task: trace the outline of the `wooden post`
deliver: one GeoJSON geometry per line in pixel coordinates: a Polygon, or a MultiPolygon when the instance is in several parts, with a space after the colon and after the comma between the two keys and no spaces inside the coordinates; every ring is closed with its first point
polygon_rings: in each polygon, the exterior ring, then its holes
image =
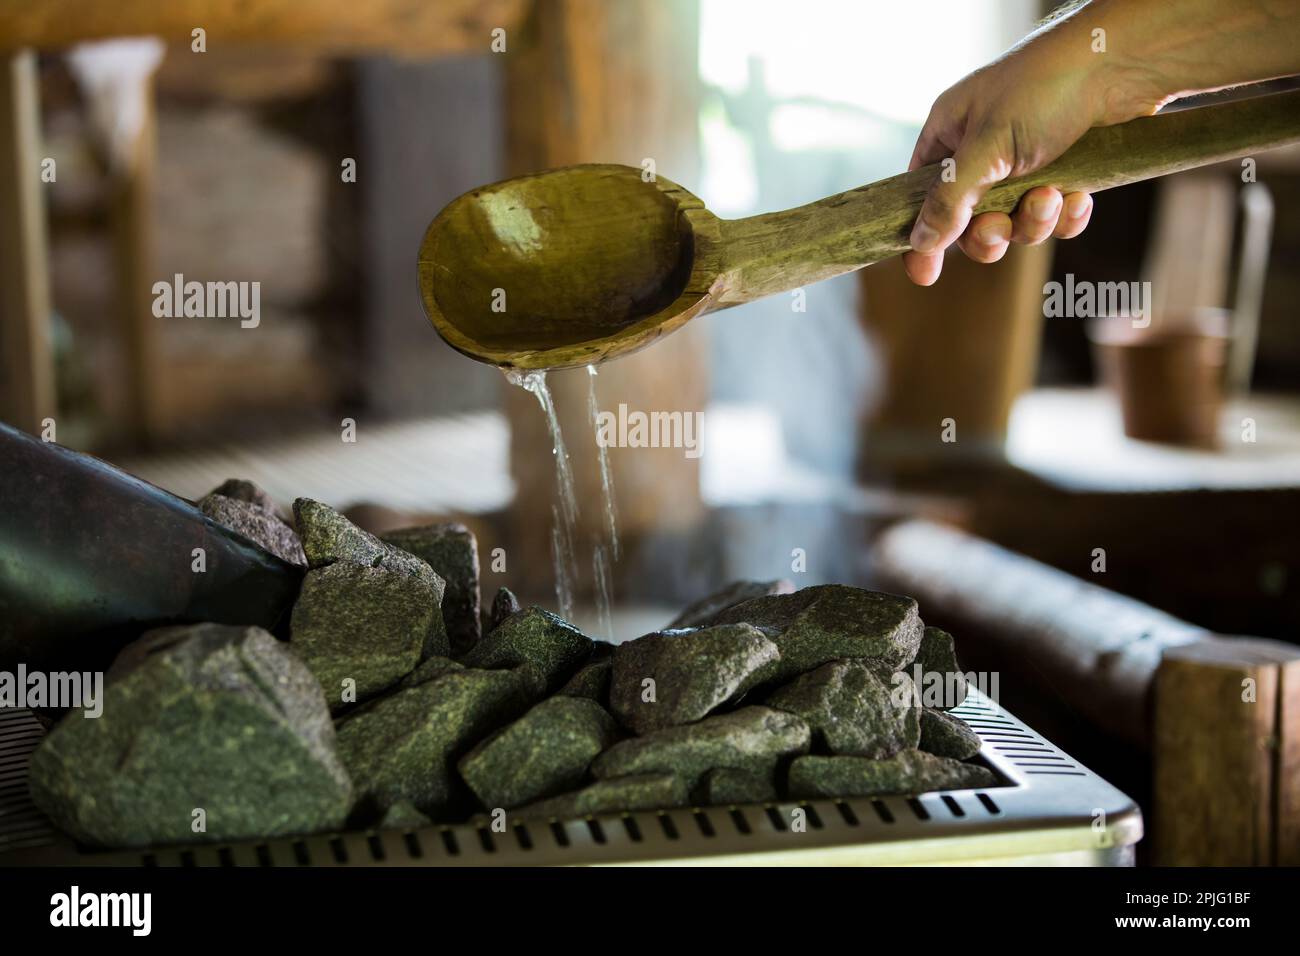
{"type": "MultiPolygon", "coordinates": [[[[521,36],[511,33],[506,56],[508,174],[512,176],[552,167],[587,162],[615,162],[637,167],[652,159],[655,171],[691,189],[697,178],[697,12],[694,0],[621,0],[537,0],[521,36]]],[[[611,448],[609,452],[626,566],[634,566],[637,543],[651,533],[672,535],[689,529],[702,517],[698,462],[674,448],[611,448]]],[[[620,402],[633,411],[701,412],[709,396],[706,324],[694,323],[644,351],[600,367],[596,388],[601,408],[616,412],[620,402]]],[[[528,574],[524,589],[540,596],[551,591],[550,524],[555,482],[549,435],[534,397],[511,387],[505,401],[511,428],[511,468],[518,488],[511,575],[528,574]]],[[[588,372],[580,369],[550,373],[548,379],[573,461],[580,515],[577,549],[580,574],[590,575],[592,535],[600,528],[600,498],[595,441],[587,413],[588,372]]]]}
{"type": "Polygon", "coordinates": [[[39,89],[35,54],[28,49],[4,55],[0,78],[0,362],[0,419],[38,435],[44,418],[56,415],[55,377],[49,330],[51,309],[47,256],[45,210],[41,166],[38,97],[39,89]]]}
{"type": "Polygon", "coordinates": [[[1036,247],[1012,246],[1003,261],[992,266],[973,263],[955,248],[946,253],[943,272],[934,288],[920,288],[909,282],[897,257],[862,270],[862,323],[873,343],[882,353],[885,380],[883,397],[862,428],[863,471],[895,474],[927,469],[958,456],[965,460],[1000,460],[1011,408],[1021,393],[1033,385],[1043,320],[1043,287],[1051,265],[1051,242],[1036,247]],[[952,418],[955,441],[943,441],[944,420],[952,418]]]}
{"type": "Polygon", "coordinates": [[[143,93],[144,110],[138,134],[121,169],[115,170],[111,203],[112,245],[117,286],[115,291],[119,325],[123,336],[130,379],[128,386],[129,429],[136,444],[145,445],[157,437],[163,412],[159,397],[162,384],[161,331],[152,310],[152,285],[163,277],[156,275],[154,249],[154,205],[156,178],[156,111],[153,76],[141,81],[147,86],[143,93]]]}
{"type": "Polygon", "coordinates": [[[1156,676],[1154,735],[1154,830],[1155,862],[1161,865],[1223,866],[1300,865],[1300,647],[1279,642],[1241,638],[1208,640],[1166,650],[1156,676]]]}

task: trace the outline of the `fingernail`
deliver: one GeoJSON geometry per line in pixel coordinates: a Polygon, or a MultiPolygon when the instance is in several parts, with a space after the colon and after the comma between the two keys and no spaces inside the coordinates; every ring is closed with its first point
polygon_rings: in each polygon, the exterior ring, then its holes
{"type": "Polygon", "coordinates": [[[1033,197],[1028,204],[1028,211],[1031,218],[1039,222],[1049,222],[1058,215],[1058,206],[1056,200],[1043,197],[1033,197]]]}
{"type": "Polygon", "coordinates": [[[988,224],[976,230],[975,236],[978,241],[984,245],[989,246],[994,246],[1006,241],[1009,237],[1005,235],[1002,226],[997,224],[988,224]]]}
{"type": "Polygon", "coordinates": [[[1082,196],[1074,196],[1065,201],[1065,209],[1067,217],[1072,220],[1080,218],[1084,215],[1087,210],[1089,203],[1089,199],[1082,196]]]}
{"type": "Polygon", "coordinates": [[[910,235],[910,244],[913,250],[920,252],[930,252],[937,243],[939,238],[938,232],[922,220],[918,219],[910,235]]]}

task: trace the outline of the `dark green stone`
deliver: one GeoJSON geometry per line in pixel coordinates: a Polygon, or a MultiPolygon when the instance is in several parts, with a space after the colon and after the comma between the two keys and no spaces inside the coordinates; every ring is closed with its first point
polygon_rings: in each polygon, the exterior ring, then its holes
{"type": "Polygon", "coordinates": [[[202,513],[218,524],[243,536],[285,561],[305,568],[307,561],[300,541],[294,530],[275,513],[255,504],[218,494],[212,493],[199,500],[198,506],[202,513]]]}
{"type": "Polygon", "coordinates": [[[612,662],[608,660],[593,660],[577,671],[557,693],[562,696],[579,697],[591,700],[608,708],[612,669],[612,662]]]}
{"type": "Polygon", "coordinates": [[[480,638],[480,600],[479,563],[476,538],[468,528],[458,523],[442,523],[405,529],[385,534],[380,539],[426,561],[447,584],[442,604],[442,612],[454,657],[464,655],[480,638]]]}
{"type": "Polygon", "coordinates": [[[940,756],[963,760],[975,756],[981,748],[981,741],[977,734],[963,721],[941,710],[923,708],[921,715],[920,725],[921,731],[919,746],[921,750],[940,756]]]}
{"type": "Polygon", "coordinates": [[[892,673],[914,658],[924,629],[914,599],[841,585],[823,585],[805,588],[791,594],[760,597],[732,607],[715,617],[715,623],[748,623],[760,628],[777,644],[781,657],[764,680],[780,681],[801,674],[831,660],[846,658],[870,659],[878,673],[892,673]]]}
{"type": "Polygon", "coordinates": [[[948,710],[960,705],[965,699],[967,687],[965,676],[955,654],[955,641],[949,633],[938,628],[926,627],[915,658],[908,671],[921,689],[924,704],[943,710],[948,710]]]}
{"type": "Polygon", "coordinates": [[[509,617],[520,610],[520,604],[516,596],[508,588],[500,587],[493,599],[489,616],[486,631],[490,632],[502,623],[509,617]]]}
{"type": "Polygon", "coordinates": [[[753,676],[780,656],[775,644],[759,630],[747,624],[732,624],[699,629],[668,631],[652,634],[619,645],[614,651],[610,695],[611,709],[620,722],[639,734],[700,720],[747,689],[753,676]]]}
{"type": "Polygon", "coordinates": [[[590,657],[593,642],[577,629],[557,616],[539,607],[532,606],[513,615],[478,642],[462,660],[467,667],[514,670],[523,678],[531,696],[536,699],[554,692],[590,657]]]}
{"type": "Polygon", "coordinates": [[[102,716],[93,720],[74,710],[47,735],[30,759],[30,788],[35,803],[63,830],[86,844],[124,847],[302,834],[343,827],[352,803],[352,785],[335,749],[335,736],[326,704],[315,678],[290,650],[261,629],[201,624],[151,631],[125,650],[105,689],[102,716]],[[206,832],[193,832],[196,809],[206,813],[206,832]]]}
{"type": "Polygon", "coordinates": [[[904,673],[898,675],[899,684],[889,685],[882,681],[865,661],[832,661],[803,675],[769,695],[765,702],[767,706],[797,714],[807,722],[812,731],[815,745],[832,753],[880,758],[917,746],[920,736],[920,707],[916,705],[911,682],[904,673]]]}
{"type": "Polygon", "coordinates": [[[618,743],[600,755],[592,764],[593,775],[602,779],[632,775],[673,773],[692,785],[709,770],[726,767],[756,774],[771,774],[783,758],[808,752],[811,736],[807,724],[797,716],[763,707],[751,706],[691,724],[669,728],[618,743]]]}
{"type": "Polygon", "coordinates": [[[697,803],[708,806],[722,806],[740,804],[774,802],[780,798],[772,774],[757,774],[725,768],[708,771],[701,780],[697,792],[697,803]]]}
{"type": "Polygon", "coordinates": [[[423,576],[412,576],[377,567],[341,562],[307,572],[291,617],[291,645],[317,677],[333,710],[368,699],[399,681],[416,667],[428,646],[433,620],[437,613],[434,575],[427,568],[423,576]],[[344,680],[355,680],[355,698],[345,692],[344,680]]]}
{"type": "Polygon", "coordinates": [[[551,819],[562,820],[579,818],[591,815],[677,808],[690,805],[689,787],[683,780],[670,774],[646,774],[597,781],[580,790],[541,801],[511,812],[511,816],[521,819],[551,819]]]}
{"type": "Polygon", "coordinates": [[[435,655],[423,661],[400,681],[399,686],[404,688],[413,686],[436,678],[449,671],[464,670],[463,666],[450,658],[435,655]]]}
{"type": "Polygon", "coordinates": [[[781,579],[770,581],[758,581],[740,580],[732,582],[721,589],[696,601],[683,610],[674,620],[667,625],[667,630],[708,626],[722,612],[737,605],[759,597],[793,593],[795,589],[791,581],[781,579]]]}
{"type": "Polygon", "coordinates": [[[460,794],[460,784],[454,762],[480,739],[517,717],[527,706],[517,677],[508,671],[451,670],[429,681],[395,691],[368,704],[340,720],[337,729],[339,755],[356,782],[359,797],[367,804],[383,808],[406,799],[422,812],[435,817],[446,812],[460,794]]]}
{"type": "Polygon", "coordinates": [[[557,696],[544,701],[532,708],[522,717],[478,745],[458,762],[460,774],[483,806],[489,809],[513,808],[570,790],[584,782],[591,760],[618,738],[615,722],[600,705],[582,698],[557,696]]]}
{"type": "Polygon", "coordinates": [[[428,826],[433,822],[408,801],[399,800],[387,808],[382,818],[377,825],[377,829],[416,829],[428,826]]]}
{"type": "Polygon", "coordinates": [[[852,756],[805,756],[794,760],[789,769],[789,795],[795,799],[854,797],[913,794],[944,790],[993,787],[998,785],[995,776],[984,767],[937,756],[917,750],[907,750],[883,760],[852,756]]]}
{"type": "Polygon", "coordinates": [[[294,501],[295,522],[309,566],[314,569],[342,561],[387,569],[417,576],[424,575],[429,567],[427,563],[406,551],[388,544],[358,527],[337,511],[322,503],[306,498],[300,498],[294,501]]]}

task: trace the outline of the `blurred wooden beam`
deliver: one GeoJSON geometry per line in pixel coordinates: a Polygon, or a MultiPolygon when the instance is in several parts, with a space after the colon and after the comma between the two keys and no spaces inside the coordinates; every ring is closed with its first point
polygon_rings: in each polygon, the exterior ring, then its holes
{"type": "Polygon", "coordinates": [[[0,0],[0,47],[54,48],[110,37],[156,35],[169,42],[190,43],[191,30],[204,28],[209,48],[223,44],[282,44],[341,52],[384,51],[424,55],[488,50],[493,28],[512,29],[522,19],[528,0],[257,0],[229,3],[216,0],[42,0],[0,0]]]}
{"type": "Polygon", "coordinates": [[[37,69],[33,51],[0,54],[0,193],[0,362],[0,419],[38,435],[42,419],[56,415],[56,399],[54,369],[49,330],[51,311],[46,238],[45,205],[42,191],[37,69]]]}

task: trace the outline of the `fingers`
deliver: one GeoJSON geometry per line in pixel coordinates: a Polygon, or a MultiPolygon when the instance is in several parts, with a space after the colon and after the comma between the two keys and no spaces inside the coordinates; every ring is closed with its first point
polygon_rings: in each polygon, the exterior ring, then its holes
{"type": "Polygon", "coordinates": [[[952,157],[954,163],[941,173],[930,187],[910,236],[910,245],[915,252],[930,254],[941,251],[956,240],[967,227],[974,206],[992,184],[1006,177],[1010,169],[1010,162],[991,137],[973,137],[967,139],[952,157]]]}
{"type": "Polygon", "coordinates": [[[1093,208],[1093,202],[1090,194],[1079,192],[1069,194],[1064,197],[1063,210],[1053,234],[1056,238],[1065,239],[1074,238],[1084,231],[1089,222],[1093,208]]]}
{"type": "Polygon", "coordinates": [[[1023,196],[1012,216],[1013,226],[1012,241],[1028,245],[1036,245],[1050,237],[1055,228],[1062,209],[1063,201],[1060,192],[1052,187],[1044,186],[1032,189],[1023,196]]]}
{"type": "Polygon", "coordinates": [[[927,254],[910,251],[903,253],[902,258],[905,271],[912,282],[920,286],[930,286],[938,279],[942,269],[943,259],[943,252],[927,254]]]}
{"type": "Polygon", "coordinates": [[[1003,213],[992,212],[976,216],[958,241],[958,245],[968,258],[980,263],[992,263],[1001,259],[1008,249],[1013,230],[1012,218],[1003,213]]]}

